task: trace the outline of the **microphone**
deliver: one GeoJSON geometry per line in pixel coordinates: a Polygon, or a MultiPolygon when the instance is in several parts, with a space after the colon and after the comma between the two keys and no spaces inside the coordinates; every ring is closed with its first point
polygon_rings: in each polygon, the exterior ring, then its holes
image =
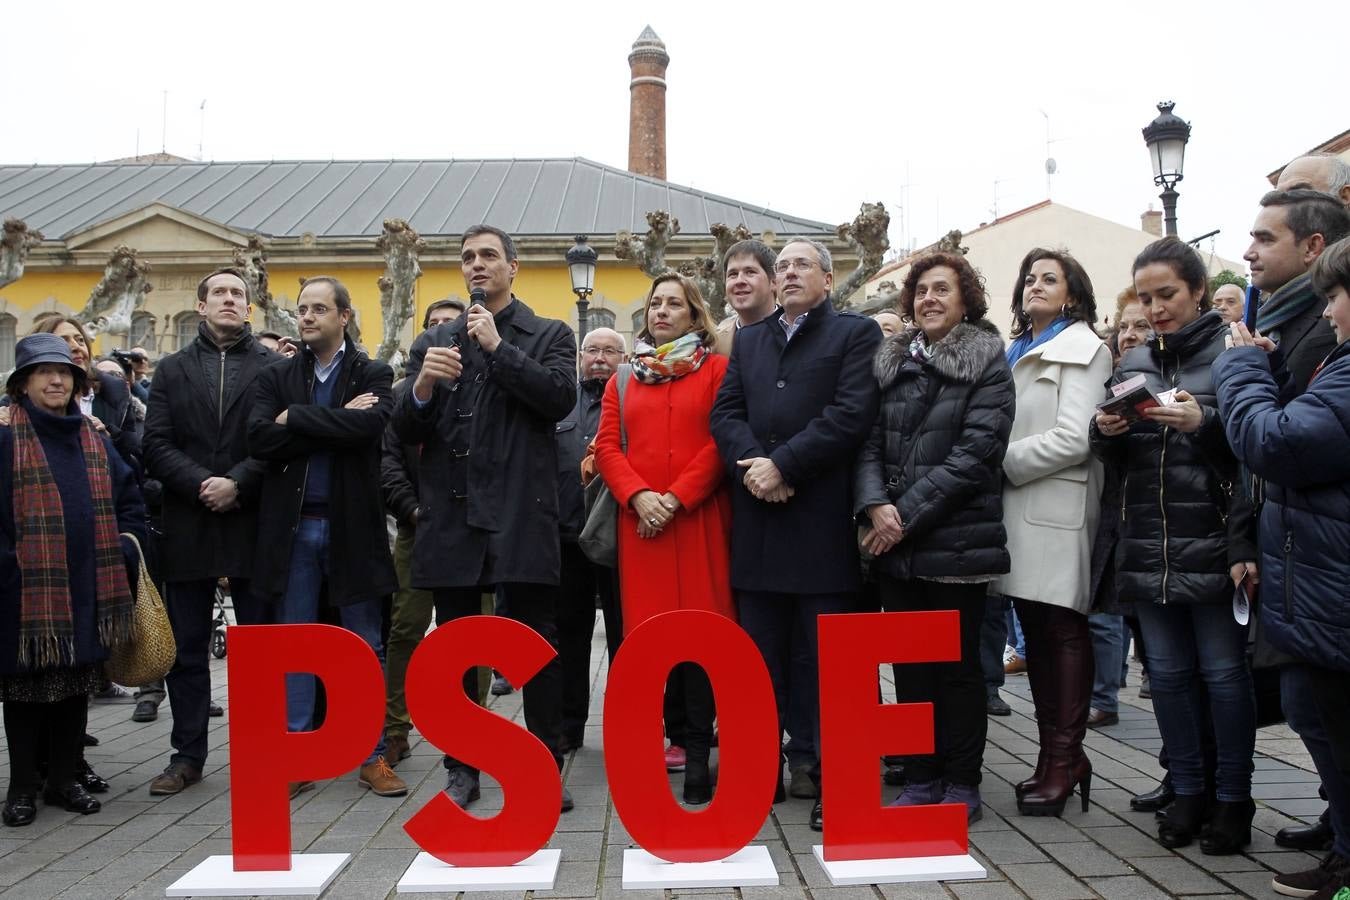
{"type": "MultiPolygon", "coordinates": [[[[487,295],[485,289],[478,287],[473,287],[470,292],[470,307],[478,306],[482,308],[486,306],[487,295]]],[[[471,340],[474,345],[478,345],[477,339],[471,336],[471,340]]]]}

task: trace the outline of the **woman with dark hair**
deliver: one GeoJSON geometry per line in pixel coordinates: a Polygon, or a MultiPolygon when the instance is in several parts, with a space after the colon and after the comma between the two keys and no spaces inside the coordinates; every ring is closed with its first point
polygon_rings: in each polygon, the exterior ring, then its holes
{"type": "MultiPolygon", "coordinates": [[[[716,339],[715,328],[696,283],[674,272],[657,276],[645,300],[645,326],[636,337],[632,364],[621,368],[606,386],[596,444],[596,466],[620,508],[618,527],[618,566],[623,625],[626,633],[655,615],[678,609],[708,610],[735,620],[731,591],[729,549],[730,501],[722,485],[724,471],[708,422],[729,358],[712,352],[716,339]],[[620,401],[620,379],[631,379],[620,401]]],[[[702,667],[685,663],[676,669],[675,695],[682,695],[686,756],[683,797],[690,804],[707,804],[713,795],[708,761],[712,744],[714,711],[712,688],[702,667]]]]}
{"type": "Polygon", "coordinates": [[[894,805],[965,803],[969,822],[983,816],[979,788],[987,726],[984,682],[979,650],[988,584],[1010,567],[1003,522],[1001,462],[1006,451],[1016,399],[1001,336],[985,316],[988,301],[979,275],[962,255],[939,251],[912,265],[901,293],[901,308],[914,324],[882,342],[873,366],[882,394],[880,415],[857,461],[854,508],[867,526],[862,536],[863,549],[875,557],[871,569],[879,576],[882,605],[887,611],[956,610],[960,620],[961,661],[909,665],[895,682],[898,702],[934,704],[934,753],[905,758],[907,785],[894,805]]]}
{"type": "Polygon", "coordinates": [[[1222,350],[1227,326],[1210,306],[1207,271],[1195,251],[1173,236],[1146,246],[1133,263],[1134,284],[1155,336],[1143,348],[1127,352],[1112,382],[1140,376],[1154,396],[1175,390],[1174,399],[1147,410],[1136,421],[1098,411],[1091,427],[1093,450],[1108,464],[1124,466],[1120,538],[1116,555],[1116,585],[1122,600],[1133,603],[1147,641],[1155,715],[1169,755],[1169,768],[1176,797],[1158,828],[1159,843],[1170,848],[1188,845],[1198,833],[1205,854],[1233,854],[1250,842],[1250,827],[1255,808],[1250,794],[1255,725],[1253,685],[1246,658],[1246,628],[1235,621],[1231,608],[1235,585],[1257,579],[1252,510],[1240,486],[1239,466],[1225,437],[1210,366],[1222,350]],[[1197,690],[1202,683],[1207,692],[1217,747],[1217,772],[1207,773],[1202,748],[1204,705],[1197,690]],[[1211,804],[1205,788],[1212,773],[1217,803],[1211,804]]]}
{"type": "Polygon", "coordinates": [[[5,826],[29,825],[36,817],[36,796],[42,783],[40,763],[47,762],[44,802],[87,815],[101,809],[80,780],[81,739],[87,716],[88,692],[100,684],[99,662],[129,635],[134,605],[121,531],[144,538],[144,510],[131,470],[79,409],[77,398],[86,376],[61,338],[41,333],[26,337],[16,345],[16,368],[6,384],[12,402],[9,428],[0,429],[0,692],[10,764],[10,782],[2,816],[5,826]]]}
{"type": "Polygon", "coordinates": [[[996,591],[1013,600],[1027,643],[1027,670],[1038,724],[1040,748],[1035,773],[1017,786],[1019,812],[1025,815],[1060,815],[1075,786],[1081,786],[1084,810],[1088,804],[1092,767],[1083,751],[1094,673],[1094,659],[1088,621],[1092,541],[1101,511],[1102,465],[1092,456],[1087,429],[1103,386],[1111,372],[1111,352],[1091,327],[1097,314],[1092,284],[1083,268],[1069,253],[1036,248],[1023,258],[1012,300],[1015,339],[1006,351],[1017,395],[1017,411],[1003,465],[1003,515],[1012,570],[997,581],[996,591]]]}

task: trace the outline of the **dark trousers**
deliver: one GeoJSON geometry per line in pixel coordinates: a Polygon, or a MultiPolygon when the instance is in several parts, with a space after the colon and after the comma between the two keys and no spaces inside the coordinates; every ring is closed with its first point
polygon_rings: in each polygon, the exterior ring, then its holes
{"type": "Polygon", "coordinates": [[[967,786],[979,786],[987,730],[985,685],[980,658],[980,641],[986,606],[987,584],[949,584],[920,580],[898,580],[883,575],[881,582],[883,607],[886,612],[953,610],[959,612],[961,660],[955,662],[906,664],[895,681],[898,703],[933,703],[935,754],[906,756],[905,769],[907,780],[918,783],[943,782],[967,786]]]}
{"type": "MultiPolygon", "coordinates": [[[[856,593],[820,594],[784,594],[738,591],[736,598],[741,625],[758,647],[768,669],[774,689],[781,735],[790,722],[797,723],[798,730],[809,731],[812,747],[819,749],[820,739],[817,619],[819,615],[852,612],[857,609],[858,599],[856,593]]],[[[818,785],[821,779],[818,751],[810,761],[812,778],[818,785]]]]}
{"type": "MultiPolygon", "coordinates": [[[[1350,672],[1306,667],[1313,702],[1317,709],[1332,755],[1332,763],[1342,782],[1350,785],[1350,672]]],[[[1337,822],[1345,820],[1345,811],[1337,809],[1337,800],[1328,790],[1328,795],[1331,799],[1333,828],[1337,828],[1337,822]]],[[[1336,846],[1338,850],[1344,845],[1345,836],[1337,829],[1336,846]]]]}
{"type": "MultiPolygon", "coordinates": [[[[1280,672],[1281,704],[1289,726],[1297,733],[1307,749],[1321,778],[1331,811],[1331,821],[1335,837],[1334,850],[1343,857],[1350,858],[1350,782],[1337,765],[1336,749],[1330,732],[1325,726],[1316,695],[1313,668],[1305,664],[1294,664],[1283,667],[1280,672]]],[[[1339,715],[1344,716],[1350,713],[1342,703],[1339,715]]]]}
{"type": "Polygon", "coordinates": [[[598,596],[607,603],[613,587],[610,571],[591,562],[574,542],[562,541],[561,546],[561,568],[557,607],[558,646],[562,670],[562,732],[572,746],[579,746],[582,742],[589,711],[591,647],[595,625],[598,596]]]}
{"type": "MultiPolygon", "coordinates": [[[[176,661],[166,679],[173,720],[171,743],[174,749],[170,763],[185,762],[200,769],[205,765],[207,754],[208,707],[210,701],[209,646],[213,629],[214,601],[217,578],[167,584],[166,606],[177,646],[176,661]]],[[[266,624],[265,606],[252,596],[249,580],[230,578],[229,583],[237,625],[266,624]]]]}
{"type": "Polygon", "coordinates": [[[43,703],[8,701],[3,704],[3,718],[10,764],[10,777],[7,800],[26,794],[36,794],[43,781],[38,764],[46,764],[48,785],[55,789],[63,789],[75,781],[82,754],[82,738],[87,720],[88,696],[82,693],[58,701],[43,703]]]}
{"type": "MultiPolygon", "coordinates": [[[[562,666],[557,655],[522,687],[523,705],[526,726],[552,753],[561,770],[563,759],[559,749],[562,731],[562,666]]],[[[509,616],[537,632],[557,651],[559,645],[557,603],[558,590],[555,586],[533,584],[509,583],[496,586],[499,600],[503,602],[509,616]]],[[[437,625],[481,613],[482,587],[437,589],[433,592],[437,625]]],[[[476,669],[470,668],[464,673],[463,684],[466,695],[478,702],[478,677],[476,669]]],[[[463,764],[448,755],[444,761],[448,769],[463,764]]]]}

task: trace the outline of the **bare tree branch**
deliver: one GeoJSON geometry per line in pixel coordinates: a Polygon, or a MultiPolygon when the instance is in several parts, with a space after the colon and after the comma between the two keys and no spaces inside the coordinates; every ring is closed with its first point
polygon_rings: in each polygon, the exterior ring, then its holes
{"type": "Polygon", "coordinates": [[[43,239],[41,232],[29,229],[24,221],[14,218],[6,218],[3,224],[3,235],[0,239],[0,288],[18,280],[22,277],[25,265],[30,249],[43,239]]]}
{"type": "Polygon", "coordinates": [[[84,308],[75,316],[92,336],[105,333],[127,336],[130,330],[132,313],[143,305],[145,295],[153,289],[147,277],[150,268],[149,264],[139,259],[137,250],[119,244],[112,251],[103,276],[93,290],[84,308]]]}
{"type": "Polygon", "coordinates": [[[399,343],[403,328],[415,313],[415,282],[422,274],[418,257],[427,246],[418,233],[403,219],[393,218],[384,221],[382,234],[376,241],[376,249],[383,253],[386,263],[385,273],[378,279],[384,336],[376,352],[377,358],[388,363],[399,349],[399,343]]]}

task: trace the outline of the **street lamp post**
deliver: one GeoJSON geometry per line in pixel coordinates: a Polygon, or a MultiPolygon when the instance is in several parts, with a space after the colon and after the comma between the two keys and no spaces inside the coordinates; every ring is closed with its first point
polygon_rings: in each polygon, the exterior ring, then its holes
{"type": "Polygon", "coordinates": [[[593,292],[595,271],[598,258],[596,251],[588,245],[588,236],[579,234],[575,239],[575,245],[567,251],[566,256],[573,290],[577,297],[578,325],[578,346],[583,343],[588,331],[588,315],[589,297],[593,292]]]}
{"type": "Polygon", "coordinates": [[[1156,105],[1160,115],[1143,129],[1143,136],[1150,153],[1155,184],[1163,188],[1160,197],[1164,210],[1165,234],[1172,236],[1177,235],[1176,203],[1178,195],[1174,186],[1183,179],[1184,156],[1191,129],[1191,125],[1171,113],[1175,105],[1171,100],[1156,105]]]}

